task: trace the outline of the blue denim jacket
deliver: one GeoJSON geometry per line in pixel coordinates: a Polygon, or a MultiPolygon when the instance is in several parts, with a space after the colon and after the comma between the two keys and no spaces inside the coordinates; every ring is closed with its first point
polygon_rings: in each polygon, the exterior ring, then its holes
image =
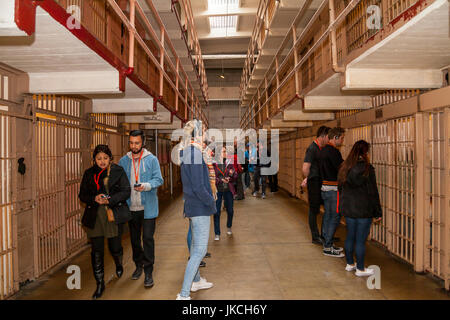
{"type": "Polygon", "coordinates": [[[216,213],[216,202],[213,197],[209,177],[209,171],[207,166],[203,159],[202,152],[193,146],[187,146],[181,153],[181,175],[183,187],[184,203],[184,213],[186,217],[208,216],[216,213]],[[201,163],[195,163],[195,159],[201,159],[201,163]]]}

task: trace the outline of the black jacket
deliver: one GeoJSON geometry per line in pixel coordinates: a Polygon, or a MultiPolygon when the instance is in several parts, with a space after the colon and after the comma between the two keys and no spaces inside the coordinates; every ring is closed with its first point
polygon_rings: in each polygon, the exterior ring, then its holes
{"type": "MultiPolygon", "coordinates": [[[[130,197],[131,191],[130,183],[124,170],[122,167],[115,164],[111,164],[110,174],[108,182],[109,195],[110,197],[108,207],[113,210],[116,224],[125,223],[131,219],[131,214],[125,201],[130,197]],[[125,209],[116,210],[121,206],[127,208],[125,209]]],[[[96,195],[102,192],[97,192],[97,187],[94,181],[94,166],[85,171],[80,187],[79,198],[82,202],[86,204],[85,210],[82,219],[82,224],[87,227],[93,229],[95,226],[97,211],[99,204],[95,200],[96,195]]]]}
{"type": "Polygon", "coordinates": [[[323,185],[337,186],[337,179],[339,168],[343,161],[340,151],[332,145],[328,144],[320,150],[318,158],[319,158],[319,167],[323,185]]]}
{"type": "Polygon", "coordinates": [[[343,214],[345,217],[356,218],[367,218],[380,217],[382,216],[382,212],[378,190],[376,180],[375,171],[374,167],[370,164],[368,176],[364,175],[365,169],[365,165],[364,161],[359,161],[356,165],[349,170],[346,181],[344,185],[339,185],[339,212],[343,214]]]}

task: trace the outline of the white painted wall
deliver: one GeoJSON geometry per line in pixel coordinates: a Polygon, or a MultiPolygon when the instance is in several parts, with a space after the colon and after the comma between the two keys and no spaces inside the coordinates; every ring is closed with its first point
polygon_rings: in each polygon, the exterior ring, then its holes
{"type": "Polygon", "coordinates": [[[18,28],[15,22],[15,15],[14,11],[15,5],[15,0],[0,0],[0,36],[24,36],[27,34],[18,28]]]}

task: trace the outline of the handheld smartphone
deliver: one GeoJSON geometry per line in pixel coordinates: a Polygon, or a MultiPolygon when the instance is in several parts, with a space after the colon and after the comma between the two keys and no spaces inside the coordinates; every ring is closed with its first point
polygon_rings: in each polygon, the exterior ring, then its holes
{"type": "Polygon", "coordinates": [[[108,195],[102,195],[101,198],[108,199],[111,197],[108,195]]]}
{"type": "Polygon", "coordinates": [[[134,187],[141,187],[141,184],[140,183],[136,184],[135,182],[134,187]]]}

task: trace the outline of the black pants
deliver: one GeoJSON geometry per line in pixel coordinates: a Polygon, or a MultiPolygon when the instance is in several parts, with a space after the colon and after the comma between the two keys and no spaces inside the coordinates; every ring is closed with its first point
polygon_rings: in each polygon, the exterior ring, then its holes
{"type": "Polygon", "coordinates": [[[153,272],[154,258],[154,242],[155,222],[156,218],[150,219],[144,219],[144,211],[132,211],[132,220],[128,221],[133,255],[133,260],[137,266],[143,266],[145,274],[150,274],[153,272]]]}
{"type": "MultiPolygon", "coordinates": [[[[107,239],[109,252],[113,257],[116,256],[121,256],[123,253],[123,249],[121,243],[121,236],[119,233],[119,236],[110,238],[107,239]]],[[[103,258],[104,254],[104,237],[95,237],[90,239],[93,253],[98,252],[103,258]]]]}
{"type": "Polygon", "coordinates": [[[261,177],[262,194],[265,194],[266,188],[266,177],[268,176],[262,175],[261,174],[261,167],[255,167],[254,174],[254,192],[258,192],[259,190],[260,185],[259,180],[261,177]]]}
{"type": "Polygon", "coordinates": [[[309,209],[309,224],[313,240],[314,239],[318,239],[320,235],[318,230],[317,217],[320,212],[320,206],[323,201],[321,197],[321,188],[322,182],[320,178],[312,178],[307,180],[308,195],[309,209]]]}
{"type": "Polygon", "coordinates": [[[269,184],[271,191],[272,192],[277,192],[278,190],[278,179],[277,174],[273,175],[270,175],[268,176],[269,184]]]}
{"type": "Polygon", "coordinates": [[[244,174],[244,179],[246,188],[249,188],[250,186],[250,175],[249,171],[246,171],[244,174]]]}
{"type": "Polygon", "coordinates": [[[237,183],[236,189],[237,195],[236,199],[243,199],[245,198],[244,194],[243,181],[242,182],[244,172],[242,172],[238,174],[237,183]]]}

